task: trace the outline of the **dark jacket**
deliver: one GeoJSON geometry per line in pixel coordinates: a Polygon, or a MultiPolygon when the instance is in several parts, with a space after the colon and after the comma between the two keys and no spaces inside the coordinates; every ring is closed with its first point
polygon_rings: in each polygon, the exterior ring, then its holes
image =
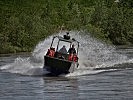
{"type": "Polygon", "coordinates": [[[72,54],[76,53],[76,52],[75,48],[70,48],[68,51],[69,54],[74,53],[72,54]]]}

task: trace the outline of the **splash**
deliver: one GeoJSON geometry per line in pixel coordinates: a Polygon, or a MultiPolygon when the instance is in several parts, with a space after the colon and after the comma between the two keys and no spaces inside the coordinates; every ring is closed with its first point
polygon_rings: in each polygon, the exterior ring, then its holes
{"type": "MultiPolygon", "coordinates": [[[[66,77],[73,76],[83,75],[92,74],[96,74],[104,71],[108,71],[105,69],[100,70],[96,70],[94,69],[112,67],[118,64],[129,63],[133,63],[133,59],[129,59],[127,56],[123,55],[117,53],[115,47],[103,43],[90,36],[89,33],[85,33],[84,31],[77,32],[79,31],[71,31],[70,33],[71,37],[73,37],[79,41],[80,42],[79,55],[79,63],[80,65],[78,69],[73,73],[66,75],[66,77]]],[[[46,53],[51,43],[53,36],[50,36],[43,41],[39,42],[37,46],[35,48],[30,57],[26,58],[22,58],[20,57],[16,58],[14,62],[1,67],[0,68],[3,71],[12,73],[16,73],[24,75],[43,75],[47,73],[48,72],[43,70],[44,56],[46,53]]],[[[65,31],[60,33],[54,34],[57,35],[61,35],[61,36],[65,34],[65,31]]],[[[110,68],[109,70],[111,70],[110,68]]]]}
{"type": "Polygon", "coordinates": [[[43,73],[43,71],[41,67],[43,67],[38,63],[39,64],[35,64],[31,63],[30,58],[31,57],[25,58],[17,57],[19,58],[16,58],[14,62],[1,67],[0,69],[5,72],[16,73],[23,75],[42,75],[43,73]]]}
{"type": "MultiPolygon", "coordinates": [[[[92,38],[87,32],[86,34],[83,32],[78,33],[80,34],[75,34],[73,33],[74,36],[76,36],[75,38],[80,41],[79,56],[79,60],[80,68],[76,71],[73,73],[69,73],[71,74],[66,75],[66,77],[71,76],[76,76],[92,74],[96,74],[107,71],[112,71],[116,70],[120,68],[123,68],[119,66],[123,65],[121,64],[133,63],[133,59],[129,59],[126,55],[124,55],[117,53],[116,48],[113,46],[108,45],[99,41],[94,38],[92,38]],[[87,34],[89,35],[86,35],[87,34]]],[[[127,67],[127,66],[122,67],[125,68],[127,67]]]]}

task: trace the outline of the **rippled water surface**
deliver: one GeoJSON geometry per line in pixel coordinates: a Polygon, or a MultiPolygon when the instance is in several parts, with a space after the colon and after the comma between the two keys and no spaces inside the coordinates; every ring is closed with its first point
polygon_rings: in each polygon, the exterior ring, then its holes
{"type": "MultiPolygon", "coordinates": [[[[80,76],[66,77],[62,76],[58,77],[36,76],[31,76],[16,74],[14,74],[7,72],[0,71],[0,99],[3,100],[30,100],[28,99],[37,100],[89,100],[132,100],[133,98],[133,68],[129,68],[125,67],[129,64],[125,64],[124,63],[125,68],[114,70],[109,70],[101,72],[96,74],[92,74],[80,76]]],[[[1,65],[4,65],[4,63],[8,63],[10,61],[12,62],[15,57],[19,56],[16,55],[12,56],[0,57],[1,65]]],[[[121,54],[123,52],[122,51],[129,56],[129,52],[124,52],[123,50],[119,50],[121,54]]],[[[133,66],[133,64],[130,64],[131,67],[133,66]]],[[[23,58],[23,55],[18,55],[22,56],[23,58]]]]}

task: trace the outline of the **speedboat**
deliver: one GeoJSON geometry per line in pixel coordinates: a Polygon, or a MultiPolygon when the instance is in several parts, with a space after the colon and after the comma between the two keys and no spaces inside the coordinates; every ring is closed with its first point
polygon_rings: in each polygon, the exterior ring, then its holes
{"type": "Polygon", "coordinates": [[[47,52],[44,56],[44,65],[43,69],[49,72],[50,74],[58,76],[58,75],[63,74],[73,73],[78,67],[79,66],[78,59],[79,59],[78,56],[79,42],[73,38],[70,37],[69,34],[65,34],[67,35],[59,36],[54,36],[51,43],[50,47],[47,52]],[[59,52],[59,48],[61,45],[65,45],[63,44],[67,45],[68,48],[71,48],[74,43],[76,53],[75,54],[71,54],[67,52],[68,53],[63,53],[59,52]],[[70,59],[71,58],[73,59],[70,59]]]}

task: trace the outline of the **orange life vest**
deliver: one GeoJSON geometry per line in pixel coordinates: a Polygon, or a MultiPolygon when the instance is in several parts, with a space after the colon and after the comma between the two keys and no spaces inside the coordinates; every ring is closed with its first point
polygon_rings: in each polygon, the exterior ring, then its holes
{"type": "Polygon", "coordinates": [[[50,49],[48,49],[48,56],[53,57],[54,57],[55,51],[50,49]]]}
{"type": "Polygon", "coordinates": [[[68,56],[68,60],[71,61],[73,60],[73,54],[71,54],[68,56]]]}
{"type": "Polygon", "coordinates": [[[73,61],[77,62],[78,60],[78,59],[77,55],[73,55],[73,61]]]}
{"type": "Polygon", "coordinates": [[[78,59],[77,55],[71,54],[68,56],[68,60],[70,61],[74,61],[77,62],[78,60],[78,59]]]}

